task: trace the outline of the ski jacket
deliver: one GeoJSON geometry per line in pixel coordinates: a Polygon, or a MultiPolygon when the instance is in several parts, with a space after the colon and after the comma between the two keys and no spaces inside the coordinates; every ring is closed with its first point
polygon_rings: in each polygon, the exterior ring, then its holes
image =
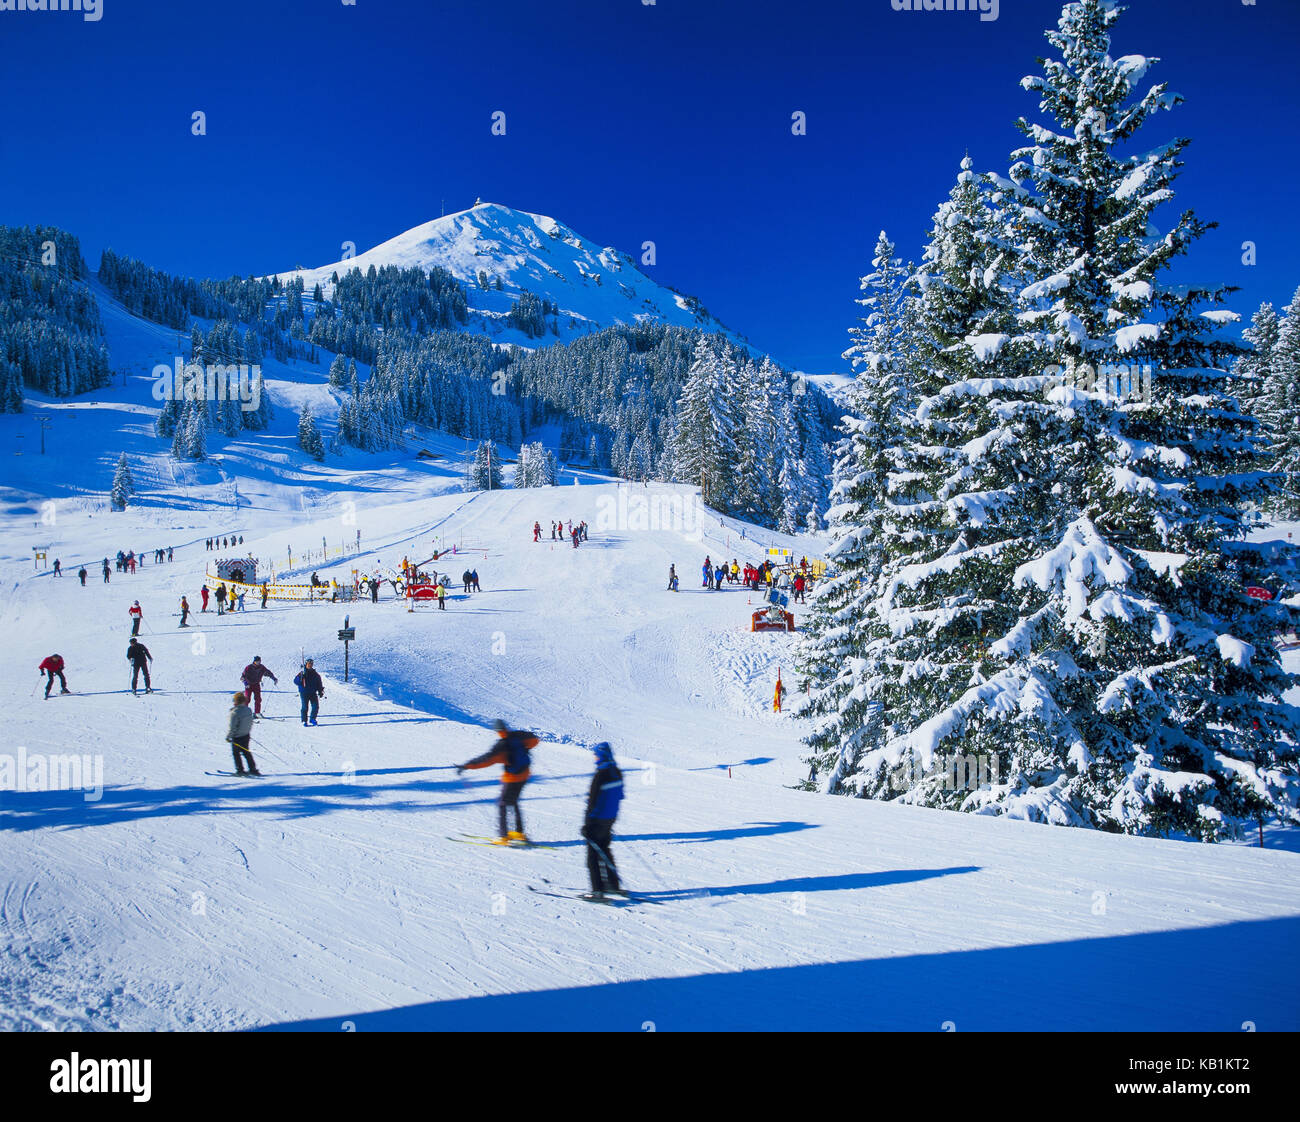
{"type": "Polygon", "coordinates": [[[466,763],[463,767],[473,770],[499,763],[505,766],[503,783],[525,783],[530,776],[530,751],[538,745],[539,740],[533,733],[520,730],[510,730],[497,733],[503,743],[466,763]]]}
{"type": "Polygon", "coordinates": [[[224,601],[227,597],[226,589],[224,584],[220,584],[215,594],[217,601],[224,601]]]}
{"type": "Polygon", "coordinates": [[[57,674],[63,670],[65,664],[61,656],[53,655],[43,660],[37,669],[42,672],[53,673],[57,674]]]}
{"type": "Polygon", "coordinates": [[[293,680],[294,685],[298,687],[300,692],[309,696],[313,694],[323,694],[324,689],[322,680],[315,669],[303,669],[293,680]]]}
{"type": "Polygon", "coordinates": [[[242,682],[251,687],[260,686],[264,677],[269,677],[278,684],[278,679],[266,666],[260,663],[251,663],[242,670],[242,682]]]}
{"type": "Polygon", "coordinates": [[[616,819],[623,796],[623,779],[621,771],[610,759],[606,759],[594,774],[587,803],[586,820],[611,820],[616,819]]]}
{"type": "Polygon", "coordinates": [[[133,618],[142,618],[142,609],[138,606],[132,606],[129,610],[129,615],[133,618]]]}
{"type": "Polygon", "coordinates": [[[140,666],[153,659],[145,644],[137,643],[129,645],[126,654],[126,659],[140,666]]]}
{"type": "Polygon", "coordinates": [[[232,706],[229,717],[229,724],[226,739],[230,741],[237,737],[244,737],[250,735],[254,724],[254,714],[247,704],[232,706]]]}

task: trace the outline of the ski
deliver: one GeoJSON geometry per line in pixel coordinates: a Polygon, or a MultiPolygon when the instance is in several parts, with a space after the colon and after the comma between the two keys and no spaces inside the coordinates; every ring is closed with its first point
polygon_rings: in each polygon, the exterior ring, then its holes
{"type": "Polygon", "coordinates": [[[462,834],[457,836],[449,836],[448,840],[472,844],[489,846],[493,848],[542,849],[558,849],[559,847],[542,843],[512,841],[505,845],[500,845],[494,838],[486,836],[462,834]]]}
{"type": "MultiPolygon", "coordinates": [[[[653,899],[644,894],[624,889],[617,892],[612,892],[608,894],[625,899],[630,902],[654,905],[664,905],[666,901],[653,899]]],[[[542,876],[542,883],[546,885],[548,889],[553,891],[547,894],[571,896],[578,896],[583,894],[586,890],[559,885],[542,876]]],[[[537,889],[533,891],[543,891],[537,889]]]]}
{"type": "Polygon", "coordinates": [[[247,772],[241,773],[230,771],[204,771],[205,775],[217,777],[229,777],[262,779],[268,777],[263,774],[255,775],[251,775],[247,772]]]}
{"type": "Polygon", "coordinates": [[[630,897],[597,895],[590,893],[574,893],[554,892],[528,885],[528,890],[536,894],[561,899],[576,900],[589,903],[615,907],[630,907],[642,902],[630,897]]]}

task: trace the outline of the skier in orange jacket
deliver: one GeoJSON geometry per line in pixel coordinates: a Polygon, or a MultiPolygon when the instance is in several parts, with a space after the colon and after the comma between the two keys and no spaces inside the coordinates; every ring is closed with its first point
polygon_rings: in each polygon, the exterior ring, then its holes
{"type": "Polygon", "coordinates": [[[509,729],[505,722],[499,719],[493,723],[500,742],[487,752],[457,767],[458,775],[466,770],[474,770],[500,763],[504,765],[501,794],[498,803],[498,815],[499,831],[495,844],[506,845],[513,843],[528,844],[523,825],[519,802],[520,795],[530,776],[530,751],[539,744],[539,739],[531,732],[509,729]],[[507,831],[507,815],[512,808],[516,829],[507,831]]]}

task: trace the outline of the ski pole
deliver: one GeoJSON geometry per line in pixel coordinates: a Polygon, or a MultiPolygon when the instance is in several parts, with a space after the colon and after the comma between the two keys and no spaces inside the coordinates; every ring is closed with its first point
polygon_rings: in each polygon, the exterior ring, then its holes
{"type": "Polygon", "coordinates": [[[596,854],[599,861],[612,881],[619,879],[610,859],[602,848],[584,834],[584,839],[586,842],[596,854]]]}

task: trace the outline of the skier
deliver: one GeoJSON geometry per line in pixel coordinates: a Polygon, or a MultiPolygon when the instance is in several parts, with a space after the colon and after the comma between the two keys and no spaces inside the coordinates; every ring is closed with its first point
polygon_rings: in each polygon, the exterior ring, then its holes
{"type": "Polygon", "coordinates": [[[108,560],[106,557],[103,562],[103,583],[110,583],[110,570],[108,560]]]}
{"type": "Polygon", "coordinates": [[[554,520],[551,523],[551,540],[554,541],[556,540],[556,526],[554,520]]]}
{"type": "Polygon", "coordinates": [[[371,577],[368,582],[371,598],[373,603],[379,603],[379,581],[377,577],[371,577]]]}
{"type": "Polygon", "coordinates": [[[446,592],[446,586],[441,579],[437,585],[436,592],[440,610],[445,610],[446,592]]]}
{"type": "Polygon", "coordinates": [[[670,568],[668,578],[667,590],[676,590],[676,586],[678,582],[678,578],[675,569],[675,564],[670,564],[670,568]]]}
{"type": "Polygon", "coordinates": [[[134,637],[130,637],[126,658],[131,662],[133,667],[131,688],[133,695],[138,693],[138,681],[140,673],[143,672],[147,694],[152,692],[148,662],[152,662],[152,657],[148,649],[134,637]]]}
{"type": "Polygon", "coordinates": [[[243,612],[246,610],[245,605],[245,598],[246,592],[242,590],[237,593],[236,600],[237,606],[236,611],[243,612]]]}
{"type": "Polygon", "coordinates": [[[471,588],[473,592],[477,592],[481,591],[478,574],[476,569],[470,570],[471,588]]]}
{"type": "Polygon", "coordinates": [[[601,742],[593,748],[597,765],[588,796],[585,818],[581,833],[587,844],[587,864],[592,890],[587,899],[602,900],[606,893],[626,895],[620,884],[611,849],[612,831],[624,793],[622,773],[615,763],[609,743],[601,742]]]}
{"type": "Polygon", "coordinates": [[[539,521],[535,521],[534,530],[534,542],[536,543],[540,541],[540,535],[541,529],[539,521]]]}
{"type": "Polygon", "coordinates": [[[168,546],[167,551],[167,562],[170,563],[173,561],[173,548],[168,546]]]}
{"type": "Polygon", "coordinates": [[[719,565],[716,569],[714,574],[715,580],[715,587],[719,590],[721,590],[724,580],[726,570],[724,566],[719,565]]]}
{"type": "Polygon", "coordinates": [[[467,569],[462,574],[463,586],[463,590],[467,595],[470,591],[471,579],[469,570],[467,569]]]}
{"type": "Polygon", "coordinates": [[[269,593],[268,583],[264,581],[261,587],[261,609],[266,609],[269,593]]]}
{"type": "Polygon", "coordinates": [[[183,628],[188,626],[187,622],[190,609],[187,598],[183,595],[180,602],[181,614],[181,620],[179,627],[183,628]]]}
{"type": "Polygon", "coordinates": [[[499,832],[494,844],[507,845],[513,842],[527,844],[519,802],[522,791],[530,776],[530,752],[540,742],[533,733],[520,730],[510,730],[503,720],[494,721],[494,728],[501,742],[485,753],[457,767],[457,774],[499,763],[504,765],[501,794],[498,803],[498,816],[499,832]],[[512,808],[516,829],[507,831],[507,815],[512,808]]]}
{"type": "Polygon", "coordinates": [[[805,591],[806,583],[804,575],[801,571],[794,579],[793,586],[795,595],[794,598],[795,602],[806,603],[805,596],[805,591]]]}
{"type": "Polygon", "coordinates": [[[227,593],[224,581],[218,585],[215,595],[218,616],[224,615],[224,610],[227,597],[227,593]]]}
{"type": "Polygon", "coordinates": [[[261,684],[264,678],[268,677],[278,685],[278,679],[267,667],[262,664],[260,656],[254,656],[253,661],[243,669],[241,677],[242,682],[245,687],[245,692],[254,702],[254,716],[260,718],[261,704],[261,684]]]}
{"type": "Polygon", "coordinates": [[[201,588],[201,612],[206,613],[208,609],[209,595],[209,590],[205,583],[201,588]]]}
{"type": "Polygon", "coordinates": [[[246,696],[242,693],[234,693],[226,739],[231,745],[236,775],[247,775],[256,777],[261,775],[249,750],[249,745],[254,716],[248,707],[246,696]],[[248,766],[246,771],[244,767],[245,760],[248,766]]]}
{"type": "Polygon", "coordinates": [[[56,558],[53,564],[53,573],[54,577],[61,577],[62,574],[61,569],[61,564],[60,560],[56,558]]]}
{"type": "Polygon", "coordinates": [[[71,692],[67,687],[64,671],[65,662],[59,654],[52,654],[43,660],[38,669],[38,674],[43,673],[47,675],[47,680],[44,698],[49,699],[56,675],[60,683],[60,694],[67,694],[71,692]]]}
{"type": "Polygon", "coordinates": [[[579,545],[579,531],[570,524],[570,528],[569,532],[572,542],[573,547],[576,551],[579,545]]]}
{"type": "Polygon", "coordinates": [[[78,575],[82,587],[85,587],[88,574],[84,564],[79,570],[78,575]]]}
{"type": "Polygon", "coordinates": [[[137,599],[129,610],[129,615],[132,620],[132,627],[131,636],[138,636],[142,618],[142,610],[137,599]]]}
{"type": "Polygon", "coordinates": [[[324,698],[324,689],[322,680],[314,668],[312,659],[306,659],[300,673],[294,678],[293,683],[299,689],[301,701],[301,719],[303,725],[317,725],[317,718],[319,710],[319,701],[324,698]],[[310,707],[310,721],[307,715],[310,707]]]}

